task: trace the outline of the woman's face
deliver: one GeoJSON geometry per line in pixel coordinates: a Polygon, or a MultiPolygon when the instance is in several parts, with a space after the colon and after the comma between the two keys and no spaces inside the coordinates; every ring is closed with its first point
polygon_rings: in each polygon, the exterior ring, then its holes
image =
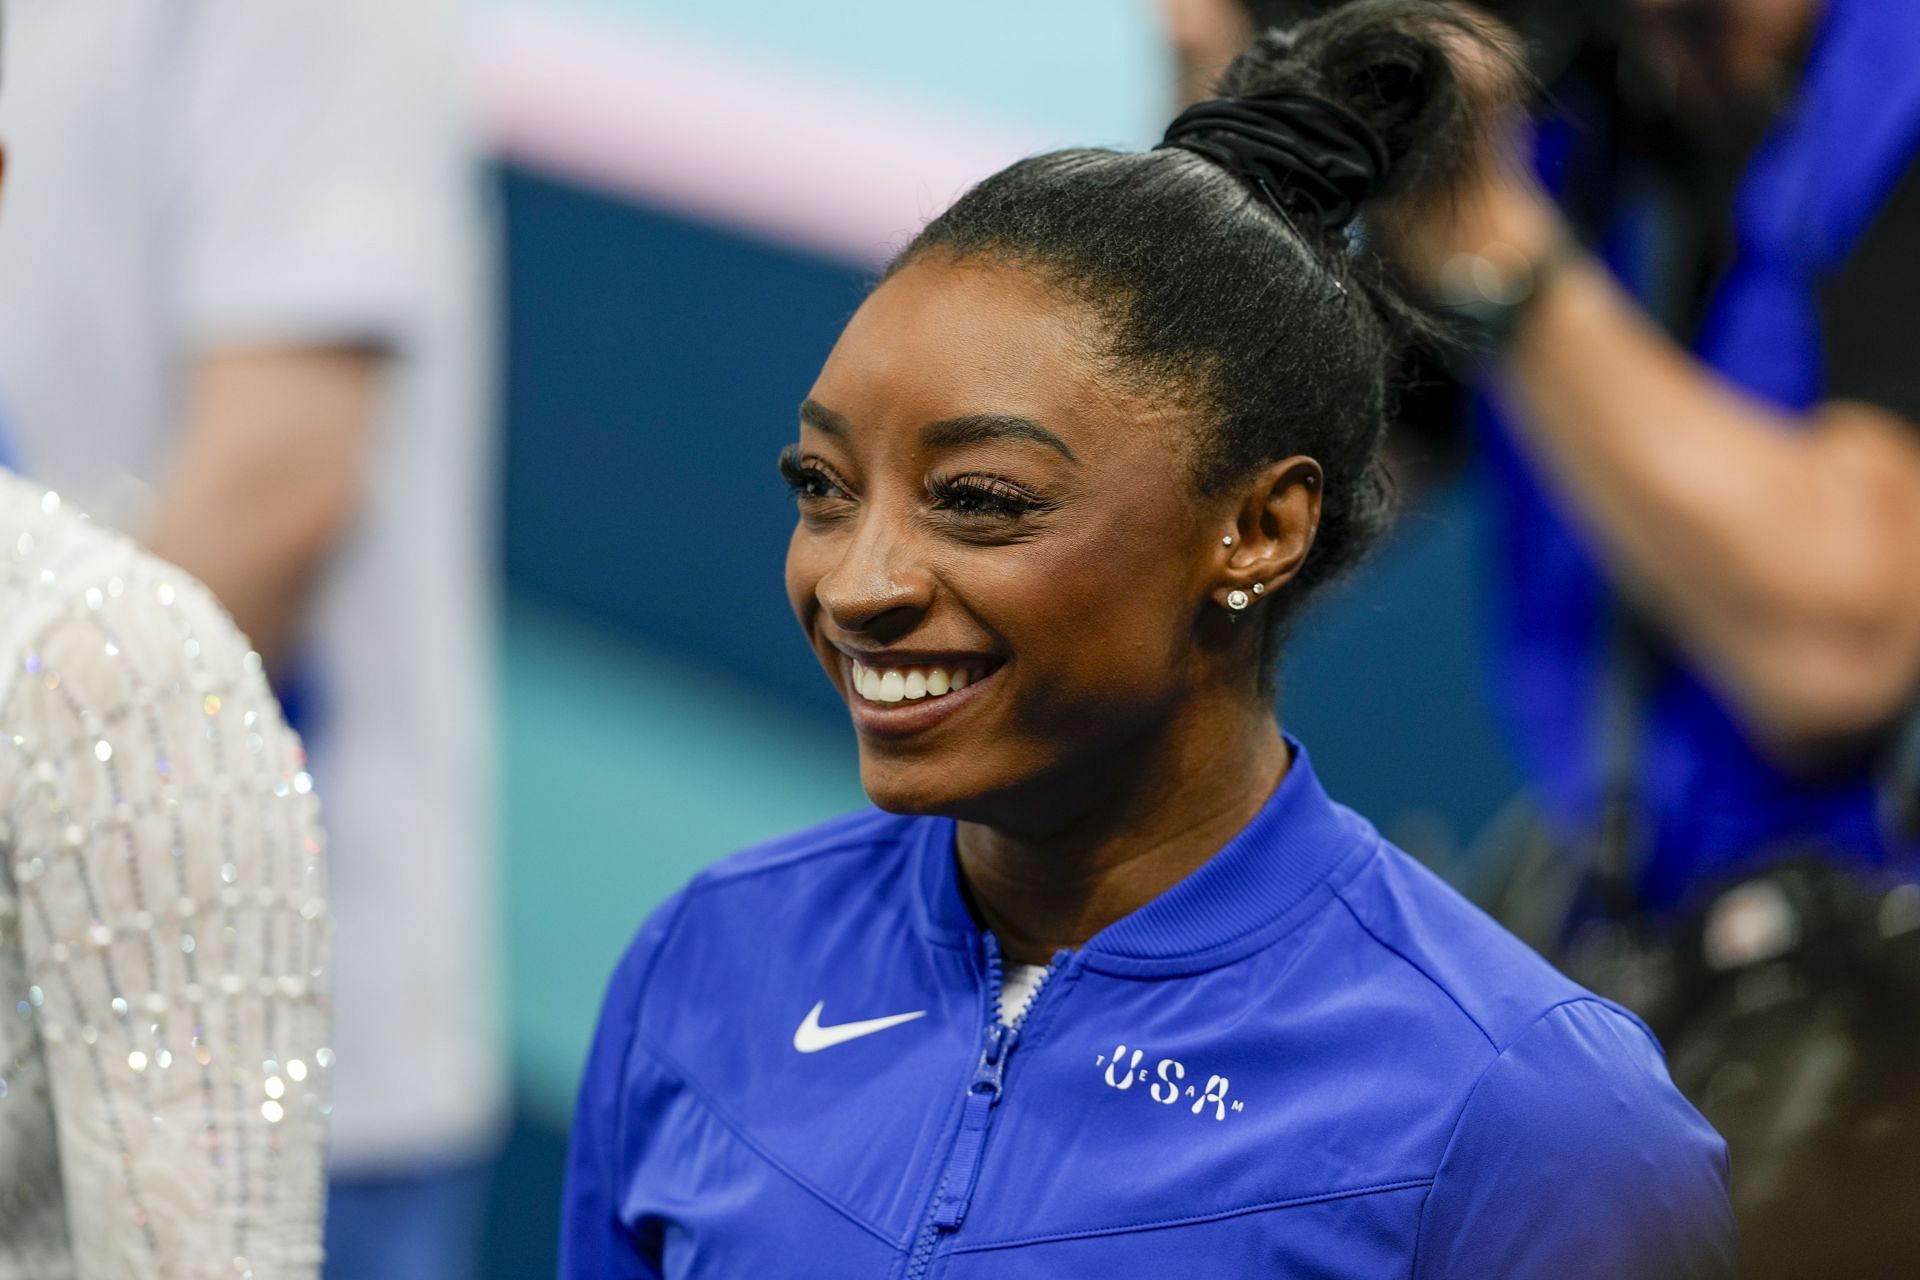
{"type": "Polygon", "coordinates": [[[1222,586],[1233,503],[1197,498],[1184,446],[1194,426],[1186,411],[1123,390],[1098,358],[1099,317],[1026,270],[935,254],[903,268],[875,291],[848,324],[802,407],[799,441],[781,459],[800,509],[787,560],[788,595],[819,660],[852,709],[866,791],[880,807],[1007,825],[1046,822],[1096,793],[1105,769],[1167,725],[1219,661],[1204,652],[1202,616],[1222,586]]]}

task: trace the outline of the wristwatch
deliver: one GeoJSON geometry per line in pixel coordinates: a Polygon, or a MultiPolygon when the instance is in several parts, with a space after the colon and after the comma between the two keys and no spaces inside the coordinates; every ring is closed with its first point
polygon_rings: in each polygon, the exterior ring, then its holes
{"type": "Polygon", "coordinates": [[[1533,258],[1511,244],[1499,242],[1453,256],[1443,265],[1433,299],[1444,321],[1454,330],[1470,361],[1481,364],[1506,352],[1518,335],[1532,307],[1555,275],[1567,266],[1585,257],[1587,252],[1571,235],[1562,233],[1541,257],[1533,258]]]}

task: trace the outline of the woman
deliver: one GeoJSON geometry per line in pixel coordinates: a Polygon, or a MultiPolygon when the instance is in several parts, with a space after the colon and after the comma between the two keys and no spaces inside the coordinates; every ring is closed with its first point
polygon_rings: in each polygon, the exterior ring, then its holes
{"type": "Polygon", "coordinates": [[[57,496],[0,468],[0,990],[16,1009],[0,1021],[0,1276],[12,1280],[286,1280],[318,1274],[325,1099],[327,922],[317,808],[298,741],[286,728],[247,642],[200,584],[88,520],[57,496]]]}
{"type": "Polygon", "coordinates": [[[1274,718],[1269,674],[1283,628],[1307,594],[1357,557],[1386,518],[1377,453],[1402,304],[1372,273],[1352,219],[1441,183],[1478,128],[1445,54],[1470,34],[1420,0],[1366,0],[1257,45],[1228,72],[1225,98],[1188,111],[1147,155],[1074,150],[1025,160],[979,185],[915,239],[848,325],[801,409],[800,439],[781,459],[800,506],[786,573],[796,615],[855,722],[864,785],[879,809],[749,851],[701,875],[645,925],[610,987],[574,1130],[562,1269],[567,1276],[995,1277],[1164,1276],[1666,1277],[1720,1274],[1731,1251],[1720,1141],[1670,1086],[1657,1044],[1634,1018],[1572,985],[1327,797],[1274,718]]]}

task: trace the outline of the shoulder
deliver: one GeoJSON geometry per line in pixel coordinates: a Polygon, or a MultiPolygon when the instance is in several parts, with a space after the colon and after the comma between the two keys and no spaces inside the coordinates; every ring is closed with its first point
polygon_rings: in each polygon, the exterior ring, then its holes
{"type": "Polygon", "coordinates": [[[1425,1206],[1420,1227],[1418,1276],[1641,1280],[1730,1275],[1735,1234],[1727,1189],[1728,1167],[1725,1143],[1670,1082],[1659,1048],[1638,1024],[1603,1002],[1588,998],[1561,1003],[1541,1015],[1490,1062],[1466,1098],[1425,1206]]]}
{"type": "Polygon", "coordinates": [[[267,695],[259,657],[212,594],[188,573],[151,555],[122,534],[94,523],[56,495],[11,474],[0,473],[0,537],[12,559],[0,572],[0,589],[7,596],[6,625],[0,644],[5,704],[16,712],[35,703],[58,703],[76,714],[103,714],[138,701],[150,705],[172,701],[217,708],[205,699],[241,692],[255,698],[267,695]]]}
{"type": "Polygon", "coordinates": [[[1428,1061],[1422,1075],[1449,1121],[1423,1216],[1416,1276],[1643,1280],[1722,1275],[1732,1248],[1724,1143],[1671,1082],[1660,1045],[1638,1017],[1580,987],[1405,854],[1383,843],[1336,889],[1341,904],[1374,950],[1374,964],[1399,973],[1389,986],[1400,993],[1403,1035],[1418,1039],[1421,1026],[1453,1028],[1442,1041],[1460,1050],[1428,1061]]]}
{"type": "Polygon", "coordinates": [[[1471,1024],[1485,1040],[1489,1051],[1498,1054],[1550,1010],[1574,1001],[1591,1001],[1651,1039],[1633,1016],[1592,996],[1456,891],[1400,850],[1383,841],[1336,889],[1338,899],[1386,963],[1411,970],[1421,981],[1418,987],[1433,1004],[1471,1024]]]}
{"type": "MultiPolygon", "coordinates": [[[[211,592],[190,574],[146,552],[125,536],[89,521],[56,496],[0,471],[0,544],[13,554],[0,559],[0,743],[12,749],[0,759],[0,785],[15,785],[28,776],[62,812],[125,815],[163,804],[196,832],[238,822],[266,822],[269,809],[291,800],[309,823],[312,789],[297,736],[285,725],[255,650],[211,592]],[[215,792],[224,797],[217,807],[203,802],[215,792]]],[[[227,860],[213,842],[194,841],[186,849],[178,872],[210,871],[227,860]]],[[[269,854],[242,839],[243,863],[269,854]]],[[[35,806],[28,824],[39,824],[47,812],[35,806]]]]}

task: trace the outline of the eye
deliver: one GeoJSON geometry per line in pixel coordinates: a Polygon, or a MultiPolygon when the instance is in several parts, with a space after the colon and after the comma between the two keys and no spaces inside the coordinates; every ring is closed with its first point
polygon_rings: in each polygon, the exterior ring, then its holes
{"type": "Polygon", "coordinates": [[[846,491],[829,470],[815,458],[802,455],[797,446],[788,446],[779,456],[778,469],[793,498],[802,505],[819,502],[827,499],[846,496],[846,491]]]}
{"type": "Polygon", "coordinates": [[[971,519],[1017,520],[1052,509],[1053,504],[1004,477],[979,474],[967,474],[954,477],[934,477],[927,483],[936,510],[971,519]]]}

